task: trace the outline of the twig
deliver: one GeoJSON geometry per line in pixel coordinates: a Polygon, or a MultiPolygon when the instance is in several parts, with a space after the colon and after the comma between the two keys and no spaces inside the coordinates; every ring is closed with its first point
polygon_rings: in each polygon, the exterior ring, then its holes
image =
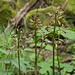
{"type": "MultiPolygon", "coordinates": [[[[24,21],[25,33],[24,35],[28,34],[27,33],[27,28],[26,21],[25,17],[23,17],[24,21]]],[[[26,42],[26,37],[25,39],[25,43],[24,41],[25,49],[27,47],[26,42]]]]}
{"type": "Polygon", "coordinates": [[[53,7],[54,1],[55,0],[52,0],[52,3],[50,11],[51,12],[53,7]]]}
{"type": "Polygon", "coordinates": [[[38,53],[37,60],[39,56],[42,49],[42,47],[44,40],[42,40],[42,42],[38,53]]]}
{"type": "MultiPolygon", "coordinates": [[[[59,56],[59,51],[57,49],[57,58],[59,70],[59,74],[61,75],[60,65],[59,56]]],[[[58,46],[59,44],[60,34],[59,36],[58,34],[58,46]]]]}
{"type": "Polygon", "coordinates": [[[69,0],[66,0],[64,4],[63,3],[62,8],[64,8],[68,1],[69,0]]]}

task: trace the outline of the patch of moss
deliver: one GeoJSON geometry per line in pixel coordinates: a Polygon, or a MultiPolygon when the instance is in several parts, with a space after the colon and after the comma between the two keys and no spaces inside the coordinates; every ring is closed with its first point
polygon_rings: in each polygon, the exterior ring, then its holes
{"type": "Polygon", "coordinates": [[[18,9],[21,9],[27,2],[27,0],[17,0],[16,6],[17,4],[18,9]]]}
{"type": "Polygon", "coordinates": [[[69,0],[67,6],[68,9],[68,13],[67,14],[71,15],[75,15],[75,0],[69,0]],[[69,13],[70,11],[70,14],[69,13]]]}
{"type": "MultiPolygon", "coordinates": [[[[64,7],[67,8],[66,13],[67,14],[71,15],[75,15],[75,0],[68,0],[67,5],[64,7]]],[[[64,4],[66,0],[55,0],[54,3],[55,6],[59,6],[64,4]]]]}
{"type": "Polygon", "coordinates": [[[7,25],[8,21],[11,19],[12,15],[10,14],[12,14],[10,10],[6,9],[7,10],[2,10],[0,13],[0,25],[8,26],[7,25]]]}
{"type": "MultiPolygon", "coordinates": [[[[45,15],[47,14],[47,12],[50,12],[50,8],[51,8],[51,6],[48,7],[46,8],[38,9],[38,10],[36,9],[29,12],[25,17],[27,22],[28,27],[30,27],[33,28],[33,26],[30,25],[29,20],[30,20],[30,18],[32,18],[32,16],[35,16],[37,12],[38,11],[38,14],[41,21],[43,22],[46,21],[44,24],[46,25],[49,24],[49,17],[45,15]],[[47,21],[46,20],[47,20],[47,21]]],[[[54,6],[52,11],[54,13],[56,9],[54,6]]]]}
{"type": "Polygon", "coordinates": [[[10,5],[9,1],[0,1],[0,25],[2,25],[7,26],[8,22],[9,20],[10,22],[10,18],[11,20],[14,16],[16,12],[16,9],[15,11],[11,5],[10,5]]]}

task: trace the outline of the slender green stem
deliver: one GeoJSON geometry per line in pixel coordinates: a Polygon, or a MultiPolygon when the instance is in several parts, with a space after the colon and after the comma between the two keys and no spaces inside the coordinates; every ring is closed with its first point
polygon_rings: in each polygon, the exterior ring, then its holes
{"type": "MultiPolygon", "coordinates": [[[[60,65],[59,56],[59,51],[57,49],[57,58],[59,70],[59,74],[61,75],[60,65]]],[[[58,34],[58,46],[59,44],[60,34],[59,36],[58,34]]]]}
{"type": "Polygon", "coordinates": [[[37,75],[37,36],[36,38],[37,31],[36,33],[37,29],[36,24],[38,12],[38,10],[37,8],[36,17],[34,21],[36,22],[34,22],[35,28],[35,75],[37,75]]]}
{"type": "Polygon", "coordinates": [[[35,75],[37,75],[37,47],[36,36],[36,25],[35,27],[35,75]]]}
{"type": "Polygon", "coordinates": [[[54,39],[55,35],[55,29],[57,20],[56,17],[56,12],[55,15],[55,22],[54,27],[53,38],[52,42],[53,44],[53,75],[55,75],[55,43],[54,45],[55,37],[54,39]]]}
{"type": "Polygon", "coordinates": [[[19,71],[19,75],[21,75],[20,72],[20,58],[19,54],[20,54],[18,49],[18,59],[19,71]]]}
{"type": "Polygon", "coordinates": [[[19,75],[21,75],[20,70],[20,54],[19,49],[19,45],[20,33],[18,31],[18,47],[17,45],[18,51],[18,61],[19,71],[19,75]]]}

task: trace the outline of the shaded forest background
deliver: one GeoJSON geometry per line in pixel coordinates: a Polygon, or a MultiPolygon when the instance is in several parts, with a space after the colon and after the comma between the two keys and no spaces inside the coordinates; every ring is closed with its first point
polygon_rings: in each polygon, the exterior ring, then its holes
{"type": "MultiPolygon", "coordinates": [[[[7,0],[6,1],[4,0],[4,1],[0,1],[0,23],[1,25],[7,26],[9,21],[10,22],[11,19],[14,18],[15,15],[18,13],[23,6],[25,6],[26,3],[31,0],[7,0]]],[[[75,8],[74,8],[75,7],[75,1],[73,0],[72,1],[70,0],[68,1],[67,5],[65,6],[65,14],[64,15],[66,16],[68,22],[70,22],[70,23],[72,22],[75,23],[74,21],[74,18],[75,16],[74,15],[75,15],[75,8]],[[71,22],[70,21],[71,21],[71,22]]],[[[40,1],[40,2],[36,3],[36,5],[34,7],[33,6],[31,10],[33,10],[36,9],[38,7],[42,9],[42,8],[46,8],[51,5],[51,0],[48,0],[44,2],[44,1],[40,1]]],[[[65,0],[59,0],[59,1],[55,0],[54,4],[53,4],[54,6],[53,7],[56,8],[57,6],[61,6],[65,2],[65,0]]],[[[48,10],[46,9],[46,11],[43,11],[43,13],[41,12],[42,13],[42,17],[44,12],[49,11],[49,9],[48,10]]],[[[31,13],[33,15],[34,13],[31,13]]],[[[28,16],[29,18],[30,16],[28,16]]],[[[53,9],[54,10],[54,9],[53,9]]]]}

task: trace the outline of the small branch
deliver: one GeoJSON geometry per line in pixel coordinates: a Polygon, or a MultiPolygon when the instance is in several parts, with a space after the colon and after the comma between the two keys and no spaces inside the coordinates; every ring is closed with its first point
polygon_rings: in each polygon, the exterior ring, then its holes
{"type": "MultiPolygon", "coordinates": [[[[26,36],[27,30],[26,20],[25,17],[23,17],[24,21],[25,32],[24,36],[25,34],[26,36]]],[[[25,40],[24,44],[25,48],[27,47],[26,42],[26,37],[25,40]]]]}
{"type": "Polygon", "coordinates": [[[26,35],[27,31],[27,28],[26,21],[25,17],[23,17],[24,21],[25,33],[26,35]]]}
{"type": "Polygon", "coordinates": [[[50,11],[52,11],[53,6],[54,2],[54,0],[52,0],[52,3],[50,11]]]}
{"type": "Polygon", "coordinates": [[[66,0],[64,4],[63,3],[62,8],[64,8],[68,1],[69,0],[66,0]]]}
{"type": "Polygon", "coordinates": [[[30,2],[32,1],[27,2],[25,6],[21,9],[20,10],[16,15],[11,21],[10,26],[14,25],[18,25],[23,18],[29,11],[39,0],[33,0],[31,4],[30,2]]]}
{"type": "Polygon", "coordinates": [[[42,49],[42,47],[44,40],[42,40],[42,42],[38,53],[37,60],[39,56],[42,49]]]}

